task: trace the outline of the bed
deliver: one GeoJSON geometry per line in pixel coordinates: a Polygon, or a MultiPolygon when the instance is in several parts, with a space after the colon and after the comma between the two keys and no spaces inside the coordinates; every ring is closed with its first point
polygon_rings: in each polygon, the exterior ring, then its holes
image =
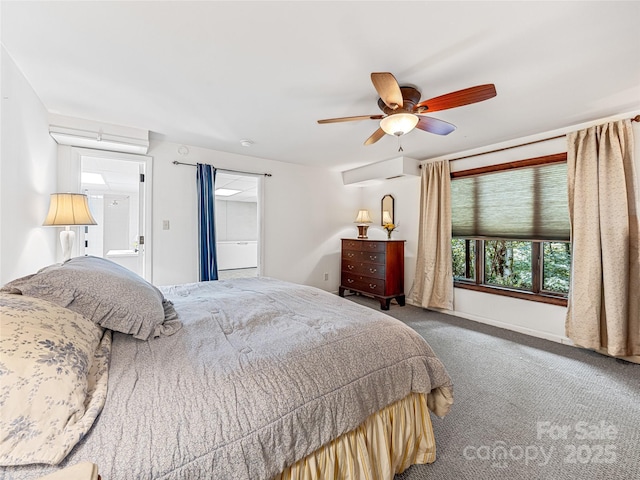
{"type": "Polygon", "coordinates": [[[3,328],[0,350],[0,378],[6,379],[0,389],[0,479],[33,479],[85,461],[96,463],[103,480],[146,479],[300,479],[345,478],[390,479],[413,464],[435,461],[435,442],[429,414],[446,415],[453,401],[452,385],[445,368],[422,337],[402,323],[386,315],[317,289],[263,277],[177,285],[158,289],[107,260],[81,256],[5,285],[0,291],[3,328]],[[69,376],[75,377],[63,400],[38,402],[37,395],[46,397],[69,376]],[[49,422],[55,416],[62,418],[45,434],[28,423],[49,422]],[[53,375],[40,372],[41,368],[53,369],[53,375]],[[21,358],[18,351],[33,348],[21,358]],[[59,359],[72,359],[71,367],[59,359]]]}

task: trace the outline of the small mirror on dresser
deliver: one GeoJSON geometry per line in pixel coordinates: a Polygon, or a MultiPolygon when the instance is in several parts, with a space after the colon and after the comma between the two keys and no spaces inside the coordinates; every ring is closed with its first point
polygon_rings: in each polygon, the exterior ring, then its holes
{"type": "Polygon", "coordinates": [[[394,223],[394,198],[389,193],[382,198],[381,205],[381,225],[384,226],[385,224],[394,223]]]}

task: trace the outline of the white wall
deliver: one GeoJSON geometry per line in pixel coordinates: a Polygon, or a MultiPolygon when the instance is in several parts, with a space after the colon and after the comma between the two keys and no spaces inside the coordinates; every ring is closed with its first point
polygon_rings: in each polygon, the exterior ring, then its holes
{"type": "Polygon", "coordinates": [[[171,164],[175,160],[191,163],[210,163],[217,167],[259,173],[272,173],[263,181],[264,201],[264,251],[262,275],[314,286],[330,291],[337,291],[339,283],[340,257],[340,237],[351,236],[355,228],[352,223],[359,205],[360,189],[347,189],[342,184],[341,174],[322,168],[309,167],[189,146],[190,154],[181,158],[177,152],[179,144],[152,140],[149,152],[154,161],[153,238],[153,283],[160,285],[194,282],[198,280],[197,247],[196,168],[171,164]],[[170,220],[170,230],[162,230],[162,220],[170,220]],[[324,273],[329,273],[329,281],[324,281],[324,273]]]}
{"type": "Polygon", "coordinates": [[[47,111],[8,53],[1,48],[1,92],[2,104],[0,166],[0,285],[15,278],[26,275],[55,262],[56,245],[59,229],[52,227],[41,227],[48,210],[49,194],[56,192],[56,179],[57,153],[55,141],[49,136],[47,111]]]}
{"type": "Polygon", "coordinates": [[[216,241],[254,241],[258,240],[257,203],[252,202],[229,201],[216,199],[215,206],[216,234],[216,241]]]}
{"type": "MultiPolygon", "coordinates": [[[[571,343],[566,337],[564,324],[566,313],[565,307],[546,304],[463,289],[454,288],[454,310],[449,313],[474,320],[552,340],[571,343]]],[[[405,250],[405,292],[409,292],[414,280],[417,245],[420,192],[420,181],[418,177],[409,176],[385,181],[379,185],[362,187],[361,191],[363,208],[368,208],[373,216],[374,223],[369,229],[369,238],[384,238],[384,232],[379,225],[380,217],[380,201],[385,194],[392,194],[395,199],[396,220],[400,225],[393,238],[406,239],[405,250]]],[[[566,152],[566,140],[561,138],[549,141],[451,162],[451,170],[456,171],[563,152],[566,152]]],[[[635,152],[636,174],[640,186],[640,123],[632,123],[635,137],[635,152]]],[[[525,143],[533,139],[524,139],[511,142],[513,144],[525,143]]],[[[543,134],[542,138],[556,136],[551,134],[543,134]]],[[[619,117],[630,119],[634,114],[619,117]]],[[[586,126],[577,126],[574,131],[586,126]]],[[[640,211],[640,199],[637,210],[640,211]]],[[[493,148],[487,147],[485,151],[493,148]]]]}

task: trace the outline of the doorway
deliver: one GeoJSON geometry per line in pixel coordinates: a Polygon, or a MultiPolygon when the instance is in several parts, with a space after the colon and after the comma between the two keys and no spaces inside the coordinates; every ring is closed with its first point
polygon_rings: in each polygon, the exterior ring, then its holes
{"type": "Polygon", "coordinates": [[[259,192],[261,181],[260,177],[231,173],[217,172],[215,183],[216,248],[217,252],[218,276],[220,280],[233,278],[254,277],[259,275],[260,255],[260,235],[259,192]]]}
{"type": "Polygon", "coordinates": [[[85,227],[84,244],[84,254],[105,258],[126,268],[146,279],[151,281],[150,263],[146,223],[148,218],[146,204],[149,198],[147,191],[148,157],[115,153],[104,151],[80,152],[81,192],[87,195],[90,209],[98,225],[85,227]]]}

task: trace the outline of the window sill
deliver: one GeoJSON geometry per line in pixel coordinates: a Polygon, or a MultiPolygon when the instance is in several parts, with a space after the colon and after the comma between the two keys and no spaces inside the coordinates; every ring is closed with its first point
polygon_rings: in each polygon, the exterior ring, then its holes
{"type": "Polygon", "coordinates": [[[548,294],[537,294],[532,292],[522,291],[486,285],[479,285],[471,283],[467,283],[460,281],[454,281],[454,287],[464,289],[505,296],[532,301],[567,307],[567,298],[548,294]]]}

